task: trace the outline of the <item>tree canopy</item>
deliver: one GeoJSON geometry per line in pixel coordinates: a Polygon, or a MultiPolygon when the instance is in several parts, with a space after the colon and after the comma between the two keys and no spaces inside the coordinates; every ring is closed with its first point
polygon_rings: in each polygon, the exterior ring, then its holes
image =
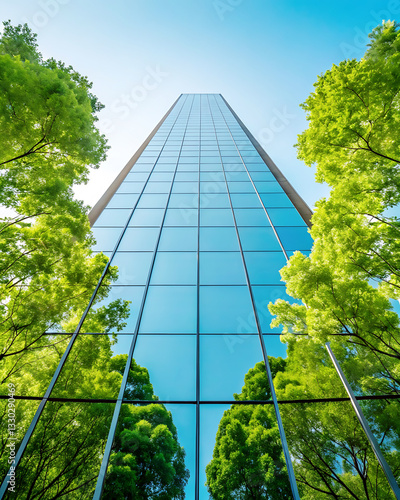
{"type": "Polygon", "coordinates": [[[281,272],[289,294],[301,300],[303,305],[292,305],[278,300],[269,310],[278,316],[274,324],[283,323],[285,332],[305,333],[324,342],[329,340],[355,348],[374,365],[376,376],[387,381],[384,392],[400,391],[400,328],[398,315],[393,309],[399,298],[399,255],[400,219],[395,214],[400,201],[399,177],[400,145],[398,138],[400,123],[400,30],[395,22],[386,22],[373,30],[369,47],[361,61],[347,60],[335,65],[318,78],[314,91],[303,104],[309,124],[308,129],[299,136],[298,149],[299,158],[307,164],[316,166],[316,179],[331,186],[329,197],[317,201],[310,232],[315,243],[309,257],[296,253],[281,272]]]}

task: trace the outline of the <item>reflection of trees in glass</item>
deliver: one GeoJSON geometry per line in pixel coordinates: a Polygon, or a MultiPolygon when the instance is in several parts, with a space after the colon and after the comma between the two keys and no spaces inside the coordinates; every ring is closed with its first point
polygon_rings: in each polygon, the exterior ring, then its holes
{"type": "MultiPolygon", "coordinates": [[[[300,492],[302,499],[338,498],[363,500],[367,498],[387,499],[394,498],[384,475],[349,402],[325,402],[327,403],[281,404],[280,410],[300,492]]],[[[280,492],[281,498],[291,497],[280,444],[280,440],[271,405],[236,405],[224,413],[218,430],[213,458],[206,470],[208,487],[213,499],[250,498],[273,499],[276,492],[280,492]]],[[[289,346],[287,360],[270,358],[277,396],[279,400],[312,399],[346,396],[325,348],[306,338],[299,339],[292,336],[289,346]]],[[[400,480],[400,406],[398,401],[381,400],[377,401],[363,401],[363,410],[395,475],[400,480]]],[[[234,395],[236,400],[267,400],[270,395],[264,363],[258,363],[246,376],[242,394],[234,395]]],[[[368,369],[363,360],[343,350],[336,353],[340,362],[345,365],[355,391],[359,393],[361,389],[354,380],[361,371],[367,376],[368,369]]]]}
{"type": "MultiPolygon", "coordinates": [[[[302,498],[308,499],[325,498],[352,498],[362,500],[366,498],[393,498],[390,488],[354,412],[350,402],[328,402],[324,403],[286,404],[280,406],[284,426],[302,498]]],[[[291,336],[289,340],[287,364],[285,370],[277,374],[274,380],[278,398],[284,400],[347,397],[325,348],[311,339],[291,336]]],[[[400,480],[400,406],[397,400],[363,401],[363,410],[393,472],[400,480]]],[[[365,358],[337,346],[335,354],[344,369],[356,393],[362,393],[364,379],[368,381],[374,374],[374,365],[369,364],[365,358]]]]}
{"type": "MultiPolygon", "coordinates": [[[[243,499],[274,499],[291,498],[291,493],[280,438],[273,407],[269,405],[232,405],[229,410],[225,411],[218,430],[212,461],[208,464],[206,469],[208,490],[214,500],[243,499]]],[[[245,383],[241,394],[234,394],[235,400],[270,400],[270,395],[264,363],[260,362],[246,374],[245,383]]],[[[270,358],[271,368],[274,375],[285,367],[285,361],[280,358],[270,358]]]]}
{"type": "MultiPolygon", "coordinates": [[[[48,402],[35,430],[18,470],[18,498],[29,500],[39,498],[54,499],[62,497],[74,499],[88,499],[92,498],[115,404],[104,403],[48,402]]],[[[123,404],[118,425],[104,494],[105,498],[184,499],[184,489],[189,475],[184,462],[185,452],[178,442],[177,432],[172,420],[172,415],[161,405],[136,406],[123,404]]],[[[109,337],[89,336],[79,346],[73,363],[67,364],[55,389],[58,397],[107,398],[119,388],[128,355],[111,356],[109,337]]],[[[156,400],[147,370],[133,362],[128,379],[128,394],[131,399],[156,400]]],[[[1,471],[3,477],[8,469],[8,449],[4,448],[1,471]]],[[[25,402],[17,402],[17,408],[26,406],[25,402]]],[[[30,411],[28,418],[33,417],[30,411]]]]}

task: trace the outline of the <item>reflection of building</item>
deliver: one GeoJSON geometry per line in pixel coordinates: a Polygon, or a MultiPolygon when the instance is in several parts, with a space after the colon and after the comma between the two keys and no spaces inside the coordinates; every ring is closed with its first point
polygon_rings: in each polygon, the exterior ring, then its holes
{"type": "MultiPolygon", "coordinates": [[[[285,352],[277,331],[271,331],[268,303],[286,295],[278,272],[294,250],[309,250],[312,242],[306,228],[311,212],[219,94],[191,95],[181,96],[89,214],[97,243],[95,250],[104,252],[119,269],[119,281],[114,285],[107,301],[120,297],[131,301],[131,314],[124,331],[119,334],[115,352],[128,354],[128,364],[133,357],[138,364],[148,369],[155,393],[172,414],[179,438],[186,451],[186,463],[191,475],[186,491],[186,499],[207,499],[204,468],[211,459],[215,436],[222,413],[233,401],[233,394],[241,391],[245,374],[267,355],[278,356],[285,352]]],[[[122,402],[115,394],[110,394],[110,402],[115,408],[95,498],[100,498],[101,485],[122,402]]],[[[57,387],[50,395],[57,401],[57,387]]],[[[93,398],[92,405],[104,402],[93,398]]],[[[58,371],[51,384],[56,385],[58,371]]],[[[72,349],[79,350],[79,340],[72,349]]],[[[83,401],[78,398],[70,407],[83,401]]],[[[35,429],[35,421],[28,431],[35,429]]]]}
{"type": "Polygon", "coordinates": [[[178,429],[180,442],[185,448],[191,475],[186,498],[206,498],[204,469],[211,457],[216,429],[223,410],[228,407],[234,392],[240,392],[246,372],[266,355],[284,355],[278,332],[271,330],[268,303],[286,294],[278,272],[293,250],[309,250],[312,244],[306,227],[311,212],[219,94],[188,95],[180,97],[163,120],[91,212],[98,249],[108,253],[119,268],[119,280],[111,296],[132,300],[132,313],[125,332],[135,335],[133,356],[139,364],[148,368],[155,393],[168,404],[178,429]]]}

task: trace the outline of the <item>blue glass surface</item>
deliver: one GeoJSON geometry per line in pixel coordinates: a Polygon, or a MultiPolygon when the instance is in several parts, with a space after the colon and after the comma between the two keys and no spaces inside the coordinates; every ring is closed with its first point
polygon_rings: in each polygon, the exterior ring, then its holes
{"type": "Polygon", "coordinates": [[[232,213],[232,209],[208,209],[204,208],[200,210],[200,224],[203,226],[234,226],[234,222],[232,213]]]}
{"type": "Polygon", "coordinates": [[[240,181],[238,182],[229,182],[229,189],[230,193],[254,193],[255,191],[253,186],[251,182],[240,181]]]}
{"type": "Polygon", "coordinates": [[[117,194],[124,193],[139,193],[141,192],[143,188],[145,183],[143,182],[132,182],[124,181],[120,186],[116,192],[117,194]]]}
{"type": "Polygon", "coordinates": [[[258,197],[256,193],[232,193],[231,196],[232,204],[234,208],[261,208],[262,206],[258,197]]]}
{"type": "Polygon", "coordinates": [[[173,193],[170,197],[168,208],[198,208],[198,193],[189,193],[185,194],[179,193],[173,193]]]}
{"type": "Polygon", "coordinates": [[[98,304],[96,304],[96,308],[108,304],[118,299],[130,301],[129,308],[129,317],[125,320],[126,326],[122,329],[120,333],[133,333],[135,329],[137,320],[141,305],[145,288],[144,286],[126,286],[112,285],[110,288],[107,298],[98,304]]]}
{"type": "Polygon", "coordinates": [[[278,299],[282,299],[291,303],[300,302],[287,295],[285,285],[271,286],[252,285],[252,290],[258,316],[262,332],[265,333],[277,333],[282,331],[282,327],[271,328],[270,324],[273,318],[268,308],[268,304],[272,302],[273,304],[278,299]]]}
{"type": "Polygon", "coordinates": [[[200,281],[200,285],[242,285],[246,284],[246,278],[242,258],[240,252],[200,252],[200,263],[199,261],[200,281]]]}
{"type": "Polygon", "coordinates": [[[275,177],[274,176],[271,172],[267,171],[263,171],[259,172],[255,171],[257,172],[252,172],[251,177],[253,181],[276,181],[275,177]]]}
{"type": "Polygon", "coordinates": [[[93,227],[92,230],[96,243],[92,248],[94,252],[104,251],[104,252],[113,250],[123,229],[118,227],[106,227],[108,228],[93,227]]]}
{"type": "Polygon", "coordinates": [[[137,208],[143,209],[152,208],[162,208],[166,207],[168,199],[168,193],[162,194],[144,194],[141,196],[137,206],[137,208]]]}
{"type": "Polygon", "coordinates": [[[306,226],[305,222],[295,208],[283,208],[277,209],[272,208],[268,209],[268,213],[274,226],[306,226]]]}
{"type": "Polygon", "coordinates": [[[199,298],[200,312],[200,333],[224,333],[239,334],[256,333],[257,329],[249,291],[247,286],[200,286],[200,294],[199,298]]]}
{"type": "Polygon", "coordinates": [[[129,223],[129,227],[135,226],[139,226],[160,227],[161,225],[164,213],[164,209],[159,209],[155,208],[153,209],[143,209],[137,208],[134,212],[129,223]]]}
{"type": "Polygon", "coordinates": [[[286,265],[286,259],[282,251],[278,252],[244,252],[245,260],[250,281],[251,284],[269,285],[276,284],[281,284],[281,277],[279,271],[282,268],[286,265]]]}
{"type": "Polygon", "coordinates": [[[276,230],[281,241],[286,251],[299,250],[310,250],[312,246],[313,241],[307,227],[277,227],[276,230]]]}
{"type": "Polygon", "coordinates": [[[164,226],[197,226],[198,220],[198,210],[193,208],[178,208],[180,209],[167,208],[166,214],[164,222],[164,226]]]}
{"type": "Polygon", "coordinates": [[[244,384],[244,379],[247,372],[257,363],[263,360],[262,352],[260,342],[258,335],[203,335],[200,339],[200,398],[207,401],[218,400],[233,400],[233,393],[240,393],[244,384]]]}
{"type": "Polygon", "coordinates": [[[125,285],[130,284],[141,285],[145,285],[149,274],[153,253],[151,252],[116,252],[111,263],[112,266],[118,266],[118,279],[115,284],[125,285]]]}
{"type": "Polygon", "coordinates": [[[174,174],[173,172],[158,172],[154,171],[151,175],[149,179],[149,182],[165,182],[172,181],[174,174]]]}
{"type": "Polygon", "coordinates": [[[162,285],[166,284],[175,285],[197,285],[197,252],[164,252],[158,251],[156,257],[154,267],[152,272],[150,284],[155,285],[162,285]]]}
{"type": "Polygon", "coordinates": [[[285,193],[264,193],[260,195],[263,203],[266,208],[292,208],[293,205],[285,193]]]}
{"type": "Polygon", "coordinates": [[[114,226],[115,227],[124,227],[131,213],[131,209],[127,208],[128,209],[104,209],[94,224],[94,227],[114,226]]]}
{"type": "Polygon", "coordinates": [[[244,251],[277,251],[281,250],[279,243],[271,227],[239,227],[238,229],[242,247],[244,251]]]}
{"type": "Polygon", "coordinates": [[[257,190],[260,194],[263,193],[283,193],[283,189],[281,187],[278,182],[270,181],[255,181],[255,185],[257,190]]]}
{"type": "Polygon", "coordinates": [[[287,356],[287,345],[281,342],[280,335],[269,334],[271,335],[263,335],[265,347],[267,352],[267,355],[270,356],[286,358],[287,356]]]}
{"type": "Polygon", "coordinates": [[[111,199],[107,205],[107,208],[134,208],[135,205],[140,195],[136,193],[132,194],[128,194],[122,193],[124,194],[114,194],[114,195],[111,199]]]}
{"type": "Polygon", "coordinates": [[[200,196],[200,208],[230,208],[230,203],[229,199],[228,194],[216,193],[202,193],[200,196]]]}
{"type": "Polygon", "coordinates": [[[169,182],[148,182],[145,189],[143,194],[152,194],[165,193],[169,193],[171,185],[171,183],[169,182]]]}
{"type": "Polygon", "coordinates": [[[141,366],[147,368],[154,391],[160,400],[181,401],[196,399],[196,336],[192,335],[141,335],[139,334],[134,352],[134,359],[141,366]]]}
{"type": "Polygon", "coordinates": [[[196,286],[150,286],[147,294],[139,331],[143,333],[196,333],[197,321],[197,290],[196,286]]]}
{"type": "Polygon", "coordinates": [[[159,228],[135,227],[128,227],[125,232],[118,248],[119,251],[154,251],[159,233],[159,228]]]}
{"type": "Polygon", "coordinates": [[[200,227],[200,251],[239,251],[239,246],[235,228],[233,227],[200,227]]]}
{"type": "Polygon", "coordinates": [[[200,175],[196,172],[191,172],[177,171],[175,176],[175,180],[176,182],[187,181],[191,181],[193,182],[198,180],[199,176],[200,175]]]}
{"type": "Polygon", "coordinates": [[[160,251],[197,251],[198,243],[198,229],[194,227],[164,227],[162,230],[161,237],[158,249],[160,251]]]}
{"type": "Polygon", "coordinates": [[[263,208],[258,209],[258,208],[254,209],[244,208],[235,208],[234,210],[237,226],[270,226],[270,223],[266,214],[263,208]]]}
{"type": "Polygon", "coordinates": [[[198,183],[197,181],[187,182],[189,181],[183,182],[178,182],[175,180],[172,190],[172,193],[197,193],[198,189],[198,183]]]}
{"type": "Polygon", "coordinates": [[[226,184],[224,181],[208,181],[204,182],[204,181],[200,183],[200,193],[204,193],[214,195],[212,194],[221,193],[227,193],[227,189],[226,184]]]}

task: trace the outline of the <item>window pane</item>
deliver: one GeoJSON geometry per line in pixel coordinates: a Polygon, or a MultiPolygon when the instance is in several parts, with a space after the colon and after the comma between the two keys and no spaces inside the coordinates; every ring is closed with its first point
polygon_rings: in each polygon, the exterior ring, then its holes
{"type": "Polygon", "coordinates": [[[107,208],[133,208],[138,200],[139,196],[138,194],[114,194],[107,206],[107,208]]]}
{"type": "Polygon", "coordinates": [[[104,209],[96,221],[94,226],[99,227],[104,226],[125,227],[126,223],[131,212],[131,209],[104,209]]]}
{"type": "Polygon", "coordinates": [[[125,285],[131,284],[140,285],[145,285],[149,274],[153,253],[151,252],[117,252],[112,260],[111,265],[114,265],[118,266],[118,279],[116,284],[125,285]]]}
{"type": "Polygon", "coordinates": [[[230,208],[228,209],[201,209],[200,214],[200,224],[203,226],[233,226],[234,222],[232,212],[230,208]]]}
{"type": "Polygon", "coordinates": [[[295,208],[288,208],[274,209],[272,208],[268,210],[268,213],[274,226],[306,226],[305,222],[295,208]]]}
{"type": "Polygon", "coordinates": [[[240,227],[238,228],[241,241],[242,247],[244,251],[269,251],[277,251],[282,250],[272,228],[268,227],[240,227]]]}
{"type": "Polygon", "coordinates": [[[274,193],[271,193],[267,194],[260,194],[261,200],[262,198],[263,203],[266,208],[283,208],[285,207],[292,208],[293,206],[286,194],[274,193]]]}
{"type": "Polygon", "coordinates": [[[129,227],[136,226],[140,226],[161,227],[162,220],[164,213],[164,209],[144,209],[136,208],[129,223],[129,227]]]}
{"type": "Polygon", "coordinates": [[[253,208],[235,208],[234,211],[236,219],[237,226],[270,226],[269,220],[263,208],[259,208],[261,209],[256,208],[252,209],[253,208]]]}
{"type": "Polygon", "coordinates": [[[170,197],[168,208],[198,208],[198,194],[192,193],[185,194],[177,193],[173,193],[170,197]]]}
{"type": "Polygon", "coordinates": [[[200,251],[239,251],[238,241],[235,228],[233,227],[200,227],[200,251]]]}
{"type": "Polygon", "coordinates": [[[197,251],[198,233],[197,228],[193,227],[164,227],[162,230],[161,237],[158,249],[160,251],[197,251]]]}
{"type": "Polygon", "coordinates": [[[200,337],[200,397],[204,400],[233,400],[233,393],[241,393],[246,373],[257,363],[263,360],[262,352],[258,335],[204,335],[200,337]]]}
{"type": "Polygon", "coordinates": [[[150,381],[154,389],[154,393],[158,396],[160,400],[183,401],[196,399],[196,336],[192,335],[139,335],[134,353],[134,358],[137,364],[144,367],[149,371],[150,381]]]}
{"type": "Polygon", "coordinates": [[[178,209],[168,208],[166,212],[166,216],[164,222],[164,226],[197,226],[198,220],[198,210],[191,208],[182,208],[178,209]]]}
{"type": "Polygon", "coordinates": [[[197,319],[197,288],[194,286],[149,286],[144,309],[139,331],[143,333],[196,333],[197,319]]]}
{"type": "Polygon", "coordinates": [[[234,334],[257,333],[257,329],[249,291],[247,286],[200,286],[200,333],[230,333],[234,334]]]}
{"type": "Polygon", "coordinates": [[[140,199],[138,204],[137,207],[142,209],[145,208],[162,208],[166,207],[168,199],[168,194],[166,193],[164,194],[143,194],[140,199]]]}
{"type": "Polygon", "coordinates": [[[256,193],[232,193],[231,196],[232,204],[234,208],[261,208],[262,206],[258,197],[256,193]]]}
{"type": "Polygon", "coordinates": [[[205,285],[241,285],[246,284],[246,278],[242,258],[240,252],[200,252],[200,284],[205,285]]]}
{"type": "Polygon", "coordinates": [[[279,270],[285,266],[287,262],[282,251],[280,252],[245,252],[244,254],[248,273],[251,284],[262,284],[269,285],[282,283],[279,270]]]}
{"type": "Polygon", "coordinates": [[[128,227],[125,232],[118,249],[120,251],[154,251],[159,233],[159,228],[149,228],[145,227],[137,228],[128,227]]]}
{"type": "Polygon", "coordinates": [[[113,251],[113,250],[122,231],[122,229],[117,227],[101,228],[97,227],[93,227],[92,232],[97,243],[92,247],[93,251],[113,251]]]}
{"type": "Polygon", "coordinates": [[[151,285],[162,285],[166,284],[177,285],[197,285],[197,252],[157,252],[157,255],[151,277],[151,285]]]}
{"type": "Polygon", "coordinates": [[[286,251],[297,250],[310,250],[312,246],[313,241],[307,227],[277,227],[276,230],[281,241],[286,251]]]}

